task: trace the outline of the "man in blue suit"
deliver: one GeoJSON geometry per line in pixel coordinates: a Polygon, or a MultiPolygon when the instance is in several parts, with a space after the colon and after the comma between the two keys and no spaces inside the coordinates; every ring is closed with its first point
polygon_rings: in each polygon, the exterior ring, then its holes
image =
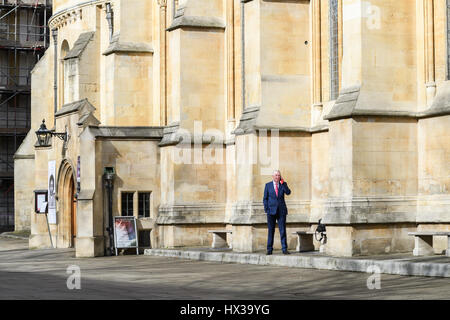
{"type": "Polygon", "coordinates": [[[264,209],[267,215],[268,230],[267,255],[271,255],[273,250],[273,241],[276,221],[278,223],[282,247],[283,254],[290,254],[287,248],[286,231],[286,217],[288,213],[287,207],[284,199],[284,195],[290,195],[291,191],[287,185],[287,184],[282,178],[279,170],[275,170],[273,174],[273,181],[267,183],[265,186],[263,201],[264,205],[264,209]]]}

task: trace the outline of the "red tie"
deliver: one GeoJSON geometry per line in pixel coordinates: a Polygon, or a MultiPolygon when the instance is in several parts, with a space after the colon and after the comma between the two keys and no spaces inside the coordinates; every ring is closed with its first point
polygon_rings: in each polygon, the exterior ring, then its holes
{"type": "Polygon", "coordinates": [[[275,184],[276,197],[277,196],[278,198],[278,184],[275,184]]]}

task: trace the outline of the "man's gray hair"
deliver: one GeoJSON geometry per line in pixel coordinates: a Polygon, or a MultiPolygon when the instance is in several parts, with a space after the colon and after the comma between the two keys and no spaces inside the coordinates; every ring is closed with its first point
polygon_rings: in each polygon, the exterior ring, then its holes
{"type": "Polygon", "coordinates": [[[277,170],[274,170],[272,175],[275,175],[275,173],[280,173],[281,176],[281,174],[280,170],[276,169],[277,170]]]}

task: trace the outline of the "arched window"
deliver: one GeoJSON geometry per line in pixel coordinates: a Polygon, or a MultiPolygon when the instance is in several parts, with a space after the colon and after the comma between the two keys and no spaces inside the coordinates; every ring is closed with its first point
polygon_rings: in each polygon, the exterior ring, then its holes
{"type": "Polygon", "coordinates": [[[329,52],[330,84],[330,100],[334,100],[338,98],[339,90],[339,42],[338,35],[339,31],[338,26],[338,0],[329,0],[329,52]]]}
{"type": "Polygon", "coordinates": [[[59,77],[60,81],[59,82],[60,84],[59,89],[60,87],[59,94],[59,105],[61,106],[65,104],[67,100],[67,93],[66,95],[67,88],[66,90],[67,83],[65,83],[64,59],[69,51],[69,45],[67,41],[68,40],[64,40],[61,45],[60,62],[60,73],[59,77]]]}

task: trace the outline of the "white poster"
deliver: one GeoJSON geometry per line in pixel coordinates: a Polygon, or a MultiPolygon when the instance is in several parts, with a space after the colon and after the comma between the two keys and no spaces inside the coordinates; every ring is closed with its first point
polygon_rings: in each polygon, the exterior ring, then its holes
{"type": "Polygon", "coordinates": [[[56,190],[55,191],[56,185],[56,161],[54,160],[48,162],[48,220],[50,224],[56,224],[56,200],[55,196],[56,190]]]}
{"type": "Polygon", "coordinates": [[[132,248],[137,247],[137,241],[136,222],[135,217],[125,216],[114,217],[115,244],[116,248],[132,248]]]}
{"type": "Polygon", "coordinates": [[[45,193],[41,194],[38,194],[37,197],[37,212],[40,213],[46,213],[47,206],[46,197],[45,193]]]}

